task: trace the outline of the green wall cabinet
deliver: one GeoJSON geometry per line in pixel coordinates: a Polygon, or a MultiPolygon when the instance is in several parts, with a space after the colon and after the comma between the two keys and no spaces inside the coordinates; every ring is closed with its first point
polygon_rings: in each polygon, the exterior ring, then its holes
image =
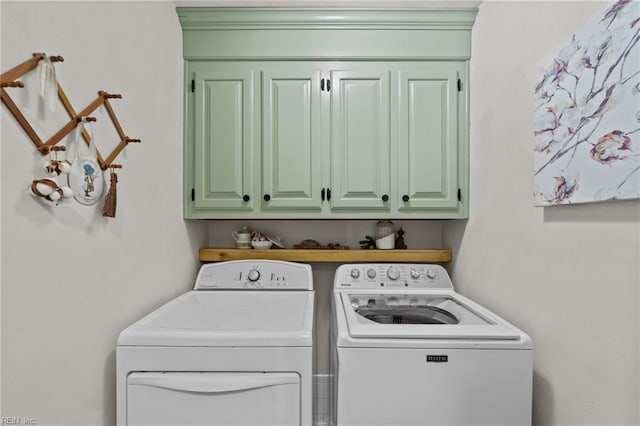
{"type": "Polygon", "coordinates": [[[322,159],[321,108],[320,83],[321,70],[311,64],[284,64],[262,71],[262,160],[261,164],[262,169],[261,196],[263,211],[285,211],[297,209],[309,212],[320,212],[322,207],[321,191],[323,163],[322,159]]]}
{"type": "Polygon", "coordinates": [[[470,49],[470,32],[476,10],[404,12],[349,11],[249,10],[194,8],[177,8],[184,34],[185,78],[184,213],[186,218],[245,219],[293,218],[336,219],[394,218],[421,219],[465,218],[468,213],[468,65],[470,49]]]}
{"type": "Polygon", "coordinates": [[[254,211],[254,165],[255,149],[259,144],[259,111],[254,105],[256,85],[254,71],[204,69],[194,71],[194,85],[200,89],[194,92],[195,105],[194,112],[194,161],[192,168],[194,175],[194,207],[198,209],[210,209],[236,211],[254,211]]]}

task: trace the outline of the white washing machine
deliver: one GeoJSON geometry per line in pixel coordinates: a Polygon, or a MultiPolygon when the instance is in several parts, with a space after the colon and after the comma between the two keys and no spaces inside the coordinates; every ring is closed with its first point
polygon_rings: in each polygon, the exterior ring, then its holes
{"type": "Polygon", "coordinates": [[[311,267],[304,264],[262,260],[249,260],[206,264],[201,267],[193,289],[164,305],[123,331],[117,341],[117,424],[121,426],[164,425],[254,426],[258,425],[289,426],[312,426],[312,399],[314,294],[311,267]]]}
{"type": "Polygon", "coordinates": [[[477,425],[496,426],[531,425],[533,356],[532,342],[527,335],[493,313],[455,292],[447,272],[439,265],[413,264],[352,264],[340,266],[336,271],[334,283],[332,342],[332,367],[335,384],[336,426],[424,426],[428,425],[467,426],[477,425]]]}

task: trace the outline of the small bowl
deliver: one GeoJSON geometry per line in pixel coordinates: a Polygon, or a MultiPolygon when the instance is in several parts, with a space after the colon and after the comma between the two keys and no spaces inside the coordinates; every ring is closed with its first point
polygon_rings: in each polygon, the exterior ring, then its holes
{"type": "Polygon", "coordinates": [[[269,249],[272,245],[273,244],[271,241],[265,240],[267,241],[252,241],[251,244],[252,245],[254,249],[264,250],[269,249]]]}

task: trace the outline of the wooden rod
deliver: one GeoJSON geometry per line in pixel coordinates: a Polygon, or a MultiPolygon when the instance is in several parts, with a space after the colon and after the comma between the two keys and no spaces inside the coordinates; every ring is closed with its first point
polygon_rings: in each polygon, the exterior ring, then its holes
{"type": "Polygon", "coordinates": [[[103,170],[107,169],[109,164],[113,163],[112,162],[120,153],[127,145],[128,143],[126,139],[123,139],[114,149],[105,161],[103,166],[103,170]]]}
{"type": "Polygon", "coordinates": [[[126,135],[122,129],[120,124],[112,108],[108,99],[107,97],[104,102],[105,109],[106,109],[109,116],[121,140],[122,140],[126,139],[126,135]]]}
{"type": "Polygon", "coordinates": [[[36,68],[36,67],[40,60],[47,56],[43,53],[34,53],[32,58],[29,59],[4,73],[0,76],[0,80],[5,81],[13,81],[18,79],[27,73],[36,68]]]}
{"type": "Polygon", "coordinates": [[[15,87],[22,88],[24,87],[24,83],[20,81],[10,81],[6,82],[2,81],[4,82],[0,82],[0,87],[15,87]]]}
{"type": "MultiPolygon", "coordinates": [[[[45,143],[47,147],[54,145],[67,135],[77,126],[79,118],[87,116],[101,105],[103,104],[104,100],[104,96],[99,96],[94,101],[79,113],[45,143]]],[[[88,145],[91,139],[87,133],[87,138],[84,139],[88,145]]],[[[69,103],[69,108],[65,107],[69,113],[69,111],[75,112],[69,103]]],[[[98,160],[101,161],[103,160],[98,152],[98,160]]]]}
{"type": "Polygon", "coordinates": [[[84,121],[89,122],[96,122],[97,120],[97,118],[88,116],[86,117],[77,117],[77,123],[79,123],[84,120],[84,121]]]}
{"type": "Polygon", "coordinates": [[[134,139],[127,137],[125,137],[114,149],[105,161],[105,165],[102,170],[106,170],[112,162],[129,143],[139,143],[142,141],[139,139],[134,139]]]}
{"type": "MultiPolygon", "coordinates": [[[[7,82],[10,81],[14,81],[36,68],[38,64],[42,59],[46,57],[46,53],[33,53],[32,57],[1,75],[0,80],[7,82]]],[[[64,58],[61,56],[49,56],[50,60],[53,62],[63,62],[64,58]]]]}
{"type": "Polygon", "coordinates": [[[2,101],[8,108],[11,113],[25,131],[36,147],[37,149],[41,150],[44,145],[42,141],[24,116],[4,89],[0,88],[0,97],[2,101]]]}
{"type": "Polygon", "coordinates": [[[52,147],[59,142],[72,131],[73,131],[82,120],[79,116],[77,119],[70,121],[48,140],[44,143],[46,147],[52,147]]]}
{"type": "Polygon", "coordinates": [[[119,94],[111,94],[104,91],[99,91],[98,94],[105,97],[105,98],[112,99],[110,98],[117,99],[121,99],[123,95],[119,94]]]}

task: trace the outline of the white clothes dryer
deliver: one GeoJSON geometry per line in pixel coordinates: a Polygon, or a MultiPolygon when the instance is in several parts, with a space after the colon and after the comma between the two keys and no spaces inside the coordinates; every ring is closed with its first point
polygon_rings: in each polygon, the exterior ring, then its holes
{"type": "Polygon", "coordinates": [[[193,289],[162,306],[123,331],[117,341],[117,422],[118,426],[167,425],[256,426],[312,426],[312,399],[314,294],[311,267],[305,264],[262,260],[248,260],[206,264],[201,267],[193,289]]]}
{"type": "Polygon", "coordinates": [[[429,425],[448,426],[518,426],[531,425],[533,356],[532,342],[526,334],[493,313],[455,292],[446,270],[438,265],[412,264],[351,264],[339,266],[335,274],[333,303],[332,346],[332,368],[335,386],[335,421],[337,426],[425,426],[429,425]]]}

